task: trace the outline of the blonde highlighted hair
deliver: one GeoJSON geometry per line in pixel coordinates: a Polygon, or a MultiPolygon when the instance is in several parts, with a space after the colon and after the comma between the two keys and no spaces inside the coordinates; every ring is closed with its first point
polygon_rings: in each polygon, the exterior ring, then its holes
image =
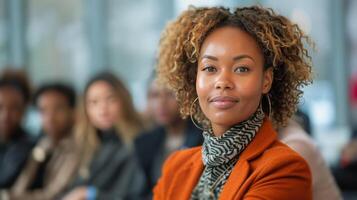
{"type": "MultiPolygon", "coordinates": [[[[264,69],[273,68],[274,78],[270,92],[268,94],[271,100],[271,118],[276,127],[284,126],[288,120],[296,110],[299,100],[303,93],[302,88],[312,82],[312,69],[311,58],[304,44],[305,40],[309,44],[313,44],[309,37],[305,35],[301,29],[287,18],[276,13],[273,10],[257,6],[238,8],[232,10],[221,7],[214,7],[198,8],[192,7],[185,11],[175,20],[166,26],[162,34],[159,47],[157,68],[158,78],[161,83],[166,85],[175,92],[180,107],[180,111],[183,117],[193,115],[198,122],[203,123],[205,118],[198,105],[193,103],[197,96],[195,84],[196,82],[198,59],[202,44],[205,39],[210,33],[219,28],[227,26],[239,28],[252,36],[260,47],[264,57],[264,69]],[[190,105],[194,105],[192,111],[190,105]]],[[[270,110],[268,105],[263,106],[264,111],[270,110]]]]}

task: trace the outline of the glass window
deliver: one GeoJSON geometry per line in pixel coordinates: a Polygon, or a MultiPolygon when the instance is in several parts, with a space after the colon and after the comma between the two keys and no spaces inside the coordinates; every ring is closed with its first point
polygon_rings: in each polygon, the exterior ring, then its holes
{"type": "Polygon", "coordinates": [[[83,0],[32,0],[28,2],[28,10],[26,38],[28,51],[29,69],[30,75],[35,83],[56,79],[66,80],[72,82],[78,87],[86,81],[88,72],[88,49],[84,27],[83,0]]]}
{"type": "Polygon", "coordinates": [[[351,0],[348,1],[347,24],[347,42],[349,45],[348,57],[349,57],[350,87],[350,97],[351,115],[351,119],[355,134],[357,134],[357,79],[357,33],[356,35],[357,29],[357,24],[354,19],[357,19],[357,1],[351,0]]]}
{"type": "Polygon", "coordinates": [[[120,75],[128,85],[134,97],[135,104],[139,109],[143,109],[146,100],[145,84],[155,65],[155,56],[161,31],[168,20],[172,18],[173,6],[171,1],[163,0],[143,0],[138,3],[138,1],[129,1],[131,0],[121,1],[109,0],[106,5],[108,10],[108,47],[109,57],[108,55],[110,69],[120,75]]]}
{"type": "Polygon", "coordinates": [[[5,0],[0,0],[0,68],[4,66],[6,64],[7,60],[7,50],[6,33],[6,21],[5,4],[5,0]]]}

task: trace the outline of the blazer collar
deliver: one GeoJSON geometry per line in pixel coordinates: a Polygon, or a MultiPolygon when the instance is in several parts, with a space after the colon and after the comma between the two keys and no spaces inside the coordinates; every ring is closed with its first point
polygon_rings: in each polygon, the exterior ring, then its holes
{"type": "Polygon", "coordinates": [[[258,156],[262,153],[277,140],[277,135],[272,125],[271,121],[267,118],[265,118],[263,123],[260,129],[249,145],[247,147],[241,154],[239,160],[249,160],[253,159],[258,156]]]}
{"type": "Polygon", "coordinates": [[[233,199],[236,193],[243,184],[249,174],[250,168],[249,161],[257,157],[262,154],[265,150],[275,142],[277,138],[277,135],[273,128],[271,123],[269,119],[265,118],[262,126],[252,141],[242,153],[237,163],[234,167],[226,183],[220,196],[220,199],[233,199]]]}

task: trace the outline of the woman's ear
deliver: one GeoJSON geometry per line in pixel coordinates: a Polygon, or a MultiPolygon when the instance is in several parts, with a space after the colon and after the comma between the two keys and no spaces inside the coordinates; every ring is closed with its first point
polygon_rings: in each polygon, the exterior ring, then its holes
{"type": "Polygon", "coordinates": [[[263,88],[262,92],[263,94],[267,94],[270,90],[273,82],[273,75],[274,77],[273,71],[273,67],[269,67],[268,69],[264,70],[263,75],[263,88]]]}

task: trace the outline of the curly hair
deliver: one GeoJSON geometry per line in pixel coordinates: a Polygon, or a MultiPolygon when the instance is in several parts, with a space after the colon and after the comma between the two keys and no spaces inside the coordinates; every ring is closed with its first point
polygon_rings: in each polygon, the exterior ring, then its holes
{"type": "MultiPolygon", "coordinates": [[[[269,116],[276,127],[284,126],[289,118],[293,115],[296,110],[299,99],[303,94],[302,87],[312,83],[312,73],[311,58],[304,44],[312,44],[310,38],[304,34],[300,28],[285,17],[277,14],[272,10],[257,6],[249,7],[237,8],[232,12],[228,9],[223,7],[201,8],[191,7],[180,15],[176,20],[168,24],[161,37],[158,56],[157,71],[159,81],[167,85],[175,92],[178,101],[180,105],[180,111],[183,117],[189,116],[191,111],[191,106],[197,96],[195,86],[199,54],[201,46],[206,37],[215,29],[226,26],[236,27],[246,32],[253,37],[261,49],[264,57],[264,69],[273,67],[274,78],[269,95],[271,102],[271,111],[269,116]]],[[[193,115],[199,122],[204,124],[205,117],[197,104],[193,104],[193,115]]],[[[264,111],[270,110],[263,104],[264,111]]]]}

